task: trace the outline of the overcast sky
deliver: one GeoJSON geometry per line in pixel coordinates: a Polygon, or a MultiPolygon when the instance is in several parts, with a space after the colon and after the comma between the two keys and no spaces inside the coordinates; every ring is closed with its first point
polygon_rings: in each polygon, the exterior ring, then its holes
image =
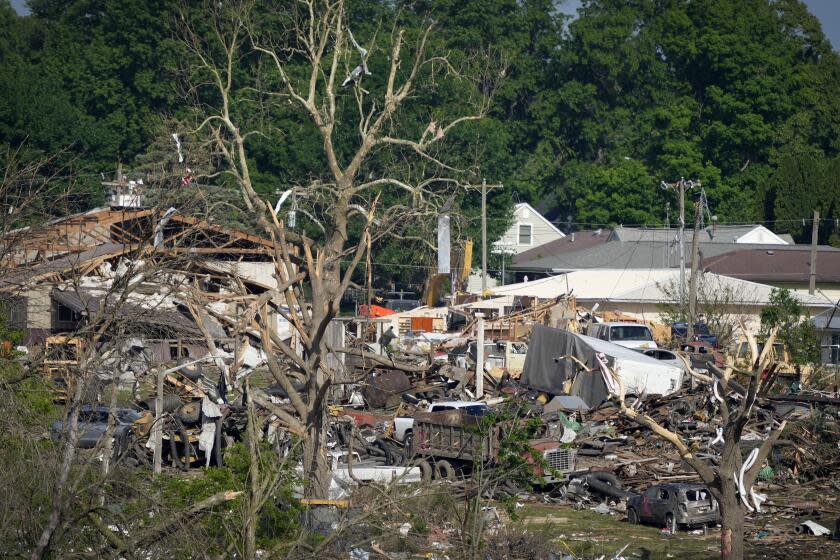
{"type": "MultiPolygon", "coordinates": [[[[810,11],[818,17],[822,24],[823,31],[830,41],[835,50],[840,50],[840,0],[804,0],[810,11]]],[[[572,14],[576,12],[581,3],[581,0],[563,0],[561,8],[562,12],[572,14]]],[[[27,9],[24,5],[27,0],[11,0],[11,3],[19,13],[26,13],[27,9]]]]}

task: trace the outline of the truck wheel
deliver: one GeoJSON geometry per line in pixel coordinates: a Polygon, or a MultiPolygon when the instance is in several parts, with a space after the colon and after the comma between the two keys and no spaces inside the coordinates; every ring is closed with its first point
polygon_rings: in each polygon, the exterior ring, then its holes
{"type": "Polygon", "coordinates": [[[403,450],[403,454],[406,459],[410,459],[413,455],[413,441],[414,437],[412,432],[408,432],[405,436],[403,442],[404,445],[403,450]]]}
{"type": "Polygon", "coordinates": [[[429,462],[425,460],[423,460],[418,463],[421,473],[421,479],[422,483],[427,484],[431,483],[433,473],[433,469],[429,462]]]}
{"type": "Polygon", "coordinates": [[[391,466],[395,465],[395,463],[391,448],[386,441],[382,438],[377,438],[374,443],[375,447],[381,450],[384,456],[386,466],[391,466]]]}
{"type": "Polygon", "coordinates": [[[629,524],[639,524],[639,519],[638,514],[634,508],[629,508],[627,512],[628,520],[629,524]]]}
{"type": "Polygon", "coordinates": [[[452,465],[447,461],[443,460],[436,463],[436,469],[437,479],[446,480],[454,480],[455,476],[455,471],[452,465]]]}

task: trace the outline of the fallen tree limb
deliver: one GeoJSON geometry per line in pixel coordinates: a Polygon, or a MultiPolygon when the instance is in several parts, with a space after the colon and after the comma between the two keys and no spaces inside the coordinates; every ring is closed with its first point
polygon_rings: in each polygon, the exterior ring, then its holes
{"type": "Polygon", "coordinates": [[[254,402],[258,404],[279,418],[281,422],[286,425],[287,429],[291,432],[305,438],[305,429],[302,423],[290,413],[282,409],[276,404],[272,402],[268,395],[259,389],[251,387],[251,396],[254,402]]]}
{"type": "Polygon", "coordinates": [[[95,527],[106,539],[113,550],[112,557],[122,556],[128,552],[134,552],[152,542],[161,538],[177,524],[184,522],[210,508],[235,499],[244,493],[241,491],[224,491],[213,495],[195,504],[183,511],[167,517],[163,523],[140,533],[138,537],[130,541],[121,539],[114,531],[110,530],[107,526],[95,512],[90,512],[88,515],[95,527]]]}
{"type": "Polygon", "coordinates": [[[815,395],[767,395],[762,398],[769,401],[784,402],[793,402],[814,403],[821,404],[840,405],[840,398],[834,398],[815,395]]]}
{"type": "Polygon", "coordinates": [[[339,347],[328,346],[330,353],[341,353],[358,356],[375,363],[408,372],[426,372],[429,368],[431,364],[423,365],[415,365],[402,362],[398,362],[387,356],[383,356],[362,350],[357,348],[339,347]]]}

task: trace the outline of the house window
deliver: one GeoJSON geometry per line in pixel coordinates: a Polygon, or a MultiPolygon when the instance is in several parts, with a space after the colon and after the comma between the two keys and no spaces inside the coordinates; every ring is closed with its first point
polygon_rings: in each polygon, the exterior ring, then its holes
{"type": "Polygon", "coordinates": [[[826,334],[823,340],[824,357],[823,359],[824,363],[835,365],[840,364],[840,334],[826,334]]]}
{"type": "Polygon", "coordinates": [[[27,299],[23,297],[11,297],[11,298],[0,300],[0,315],[7,320],[7,327],[14,329],[25,329],[27,318],[27,299]]]}
{"type": "Polygon", "coordinates": [[[518,239],[518,245],[531,245],[532,241],[532,226],[529,224],[519,224],[518,239]]]}
{"type": "Polygon", "coordinates": [[[72,309],[59,303],[57,306],[57,315],[58,321],[63,322],[78,322],[81,318],[80,314],[72,309]]]}

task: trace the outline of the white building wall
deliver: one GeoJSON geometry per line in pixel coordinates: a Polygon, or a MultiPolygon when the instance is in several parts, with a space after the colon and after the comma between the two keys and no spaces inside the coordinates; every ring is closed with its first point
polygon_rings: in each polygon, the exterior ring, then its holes
{"type": "Polygon", "coordinates": [[[505,252],[509,254],[517,254],[546,243],[565,237],[565,235],[527,203],[521,203],[516,206],[514,213],[514,221],[512,225],[505,233],[500,240],[494,243],[493,251],[498,253],[505,252]],[[520,237],[520,225],[531,230],[527,240],[520,237]]]}

